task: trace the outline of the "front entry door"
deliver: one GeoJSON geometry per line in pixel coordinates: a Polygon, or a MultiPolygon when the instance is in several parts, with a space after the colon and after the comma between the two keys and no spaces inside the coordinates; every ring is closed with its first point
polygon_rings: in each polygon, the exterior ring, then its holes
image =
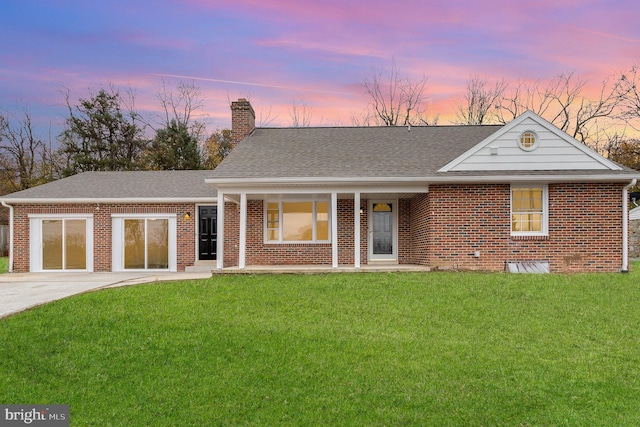
{"type": "Polygon", "coordinates": [[[216,260],[217,246],[217,206],[199,206],[199,227],[198,231],[199,241],[199,260],[216,260]]]}
{"type": "Polygon", "coordinates": [[[370,251],[370,260],[384,260],[393,261],[397,260],[397,243],[395,226],[396,210],[396,204],[393,202],[372,202],[369,210],[371,213],[370,224],[371,224],[369,245],[370,251]]]}

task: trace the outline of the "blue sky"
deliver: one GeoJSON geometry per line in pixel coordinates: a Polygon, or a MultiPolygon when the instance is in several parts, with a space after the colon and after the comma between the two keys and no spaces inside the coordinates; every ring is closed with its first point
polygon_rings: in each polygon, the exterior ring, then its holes
{"type": "Polygon", "coordinates": [[[490,80],[504,77],[508,82],[552,79],[558,73],[572,71],[588,82],[586,90],[597,91],[603,79],[640,63],[640,8],[630,0],[578,0],[522,2],[504,1],[358,1],[330,0],[321,2],[252,0],[218,1],[196,0],[141,0],[94,2],[63,0],[3,0],[0,6],[0,109],[14,111],[17,103],[28,105],[39,129],[50,129],[54,137],[61,129],[66,113],[62,89],[69,88],[72,102],[110,83],[120,88],[132,87],[136,93],[136,107],[144,112],[158,108],[156,95],[163,80],[170,86],[192,79],[202,89],[205,114],[211,130],[230,126],[228,101],[249,96],[260,120],[269,117],[272,125],[289,126],[291,104],[308,105],[316,125],[351,125],[351,114],[365,110],[367,101],[361,82],[372,69],[389,68],[393,57],[402,73],[415,80],[426,74],[432,113],[438,113],[445,124],[455,115],[455,103],[463,96],[466,80],[474,74],[490,80]]]}

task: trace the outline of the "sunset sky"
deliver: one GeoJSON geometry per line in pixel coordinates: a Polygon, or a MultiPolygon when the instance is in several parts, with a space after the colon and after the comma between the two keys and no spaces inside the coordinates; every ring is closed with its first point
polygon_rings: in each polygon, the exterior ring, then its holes
{"type": "Polygon", "coordinates": [[[440,124],[448,124],[454,116],[455,104],[463,95],[467,79],[474,74],[486,79],[527,80],[549,80],[559,73],[571,71],[588,82],[589,90],[597,90],[603,79],[640,63],[640,6],[633,0],[540,0],[525,2],[495,0],[475,1],[346,0],[310,1],[235,0],[231,1],[181,0],[74,1],[68,0],[2,0],[0,7],[0,109],[14,112],[17,102],[28,106],[40,131],[50,126],[55,138],[67,114],[61,89],[70,88],[72,100],[85,97],[111,82],[118,88],[134,87],[138,109],[144,111],[158,107],[155,96],[163,80],[170,86],[192,79],[202,89],[209,129],[230,127],[228,101],[247,96],[255,107],[259,122],[269,116],[272,126],[291,125],[290,110],[294,103],[311,109],[313,125],[351,125],[351,113],[362,113],[368,101],[361,83],[371,70],[389,68],[394,57],[401,74],[415,80],[426,74],[431,111],[441,115],[440,124]]]}

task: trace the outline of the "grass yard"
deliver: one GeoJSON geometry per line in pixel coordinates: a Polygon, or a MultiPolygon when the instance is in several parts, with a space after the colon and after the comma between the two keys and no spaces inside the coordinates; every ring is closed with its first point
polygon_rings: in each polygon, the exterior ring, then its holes
{"type": "Polygon", "coordinates": [[[0,321],[0,403],[70,403],[72,426],[311,426],[330,425],[351,426],[640,426],[640,276],[638,263],[633,273],[588,275],[519,275],[468,273],[423,273],[292,275],[220,275],[204,281],[142,285],[90,293],[55,302],[0,321]]]}
{"type": "Polygon", "coordinates": [[[0,257],[0,274],[4,274],[8,269],[8,257],[0,257]]]}

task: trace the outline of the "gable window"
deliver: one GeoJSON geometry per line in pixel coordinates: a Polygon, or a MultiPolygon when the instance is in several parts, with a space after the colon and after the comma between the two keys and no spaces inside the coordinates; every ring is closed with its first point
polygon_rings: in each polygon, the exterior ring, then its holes
{"type": "Polygon", "coordinates": [[[537,136],[535,132],[531,131],[525,131],[520,135],[519,140],[519,147],[526,151],[532,151],[536,149],[539,145],[539,141],[537,136]]]}
{"type": "Polygon", "coordinates": [[[329,201],[278,201],[278,202],[265,202],[265,241],[270,243],[309,242],[318,242],[325,243],[329,242],[329,201]]]}
{"type": "Polygon", "coordinates": [[[548,188],[545,184],[540,186],[512,186],[511,191],[511,235],[546,235],[548,232],[548,188]]]}

